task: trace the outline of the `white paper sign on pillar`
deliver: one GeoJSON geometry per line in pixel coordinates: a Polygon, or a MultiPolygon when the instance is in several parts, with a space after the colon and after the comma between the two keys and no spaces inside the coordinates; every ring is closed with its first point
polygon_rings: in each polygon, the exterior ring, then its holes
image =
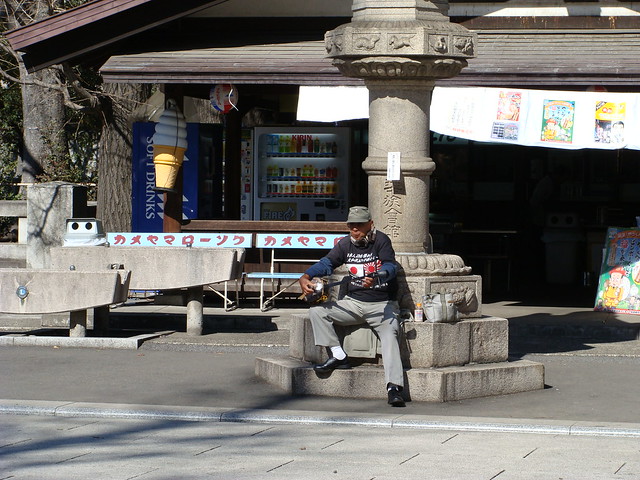
{"type": "Polygon", "coordinates": [[[400,180],[400,162],[401,152],[388,152],[387,171],[387,181],[395,181],[400,180]]]}

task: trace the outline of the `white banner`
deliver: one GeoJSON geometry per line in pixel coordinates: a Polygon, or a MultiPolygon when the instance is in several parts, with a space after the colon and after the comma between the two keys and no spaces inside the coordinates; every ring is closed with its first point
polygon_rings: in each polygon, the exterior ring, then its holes
{"type": "MultiPolygon", "coordinates": [[[[640,94],[630,93],[555,91],[510,88],[456,87],[435,87],[430,108],[430,131],[449,136],[485,142],[496,142],[552,148],[579,149],[583,148],[600,149],[617,149],[624,148],[640,150],[640,135],[633,132],[640,132],[640,94]]],[[[298,111],[298,120],[335,121],[368,117],[368,90],[364,87],[300,87],[298,111]]]]}
{"type": "Polygon", "coordinates": [[[334,87],[312,86],[300,86],[299,91],[297,117],[297,121],[309,121],[332,122],[351,119],[368,118],[369,106],[369,93],[367,87],[350,87],[344,86],[334,87]]]}
{"type": "Polygon", "coordinates": [[[431,107],[431,130],[441,134],[455,136],[483,142],[497,142],[521,145],[571,149],[589,148],[594,149],[640,149],[640,139],[631,132],[638,132],[640,115],[640,94],[628,93],[551,91],[504,88],[487,88],[473,87],[447,88],[435,87],[431,107]]]}

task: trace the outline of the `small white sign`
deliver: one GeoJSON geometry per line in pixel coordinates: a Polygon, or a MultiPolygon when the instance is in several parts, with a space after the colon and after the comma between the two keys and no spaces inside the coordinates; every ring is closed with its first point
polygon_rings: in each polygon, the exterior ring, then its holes
{"type": "Polygon", "coordinates": [[[400,180],[400,162],[401,152],[388,152],[387,173],[387,181],[395,181],[400,180]]]}

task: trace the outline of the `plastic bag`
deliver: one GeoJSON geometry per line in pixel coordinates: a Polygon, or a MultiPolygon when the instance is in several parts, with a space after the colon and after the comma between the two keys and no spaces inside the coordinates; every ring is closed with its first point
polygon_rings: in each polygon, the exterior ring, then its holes
{"type": "Polygon", "coordinates": [[[425,321],[433,323],[437,323],[454,322],[458,321],[458,310],[454,302],[454,298],[453,294],[442,293],[424,294],[422,307],[424,312],[425,321]]]}

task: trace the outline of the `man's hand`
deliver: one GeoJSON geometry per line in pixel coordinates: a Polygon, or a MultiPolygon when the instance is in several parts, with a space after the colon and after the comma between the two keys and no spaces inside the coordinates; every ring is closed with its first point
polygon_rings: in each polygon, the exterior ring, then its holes
{"type": "Polygon", "coordinates": [[[372,288],[375,284],[379,284],[384,282],[388,276],[388,272],[385,270],[381,270],[371,274],[367,274],[364,278],[362,283],[364,288],[372,288]]]}
{"type": "Polygon", "coordinates": [[[311,278],[306,274],[304,274],[300,277],[299,282],[301,289],[304,294],[311,294],[315,292],[314,285],[313,281],[311,283],[311,278]]]}
{"type": "Polygon", "coordinates": [[[376,283],[377,283],[376,279],[372,276],[367,276],[363,279],[362,284],[364,288],[370,288],[376,283]]]}

